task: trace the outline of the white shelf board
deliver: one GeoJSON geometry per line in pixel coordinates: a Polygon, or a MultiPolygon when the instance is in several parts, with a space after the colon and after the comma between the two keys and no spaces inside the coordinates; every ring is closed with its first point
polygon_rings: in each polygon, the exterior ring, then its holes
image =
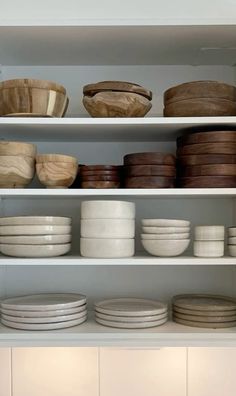
{"type": "Polygon", "coordinates": [[[64,142],[73,141],[83,141],[88,142],[105,141],[109,142],[114,141],[174,141],[176,137],[190,129],[205,130],[211,128],[218,129],[225,127],[232,129],[236,129],[236,117],[175,117],[171,118],[157,117],[131,118],[22,118],[0,117],[0,139],[28,141],[60,141],[64,142]]]}
{"type": "Polygon", "coordinates": [[[228,65],[234,65],[236,52],[235,41],[236,29],[235,18],[226,21],[219,18],[219,20],[202,19],[197,26],[197,20],[183,20],[175,21],[166,19],[162,21],[158,20],[121,21],[109,20],[101,22],[93,20],[85,22],[76,20],[60,23],[52,20],[44,21],[41,26],[34,25],[38,22],[33,20],[21,26],[21,22],[0,20],[0,48],[1,64],[6,65],[102,65],[131,65],[135,64],[150,65],[159,64],[166,65],[170,64],[201,65],[221,64],[228,65]]]}
{"type": "Polygon", "coordinates": [[[213,346],[222,347],[236,347],[236,328],[222,329],[218,330],[193,328],[177,324],[170,321],[161,326],[143,330],[131,330],[110,328],[97,324],[91,316],[88,321],[82,325],[63,330],[51,331],[26,331],[13,329],[0,325],[0,347],[44,347],[48,346],[52,347],[87,346],[103,346],[134,348],[146,348],[165,347],[172,346],[176,347],[205,346],[209,347],[213,346]]]}

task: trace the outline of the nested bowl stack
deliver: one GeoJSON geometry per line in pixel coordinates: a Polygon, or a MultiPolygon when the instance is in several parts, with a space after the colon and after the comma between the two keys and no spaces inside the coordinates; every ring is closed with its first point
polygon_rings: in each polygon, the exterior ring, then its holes
{"type": "Polygon", "coordinates": [[[173,298],[172,303],[172,316],[174,321],[179,324],[192,327],[207,328],[218,329],[223,328],[236,327],[236,299],[224,296],[197,294],[187,294],[185,295],[178,295],[173,298]]]}
{"type": "Polygon", "coordinates": [[[194,230],[194,246],[193,248],[194,252],[194,256],[201,257],[222,257],[224,254],[225,227],[221,225],[214,225],[210,226],[196,226],[194,230]]]}
{"type": "Polygon", "coordinates": [[[77,158],[71,156],[58,154],[42,154],[36,156],[36,170],[38,178],[41,183],[48,188],[67,188],[71,186],[75,180],[78,172],[78,162],[77,158]]]}
{"type": "Polygon", "coordinates": [[[228,249],[229,255],[233,257],[236,257],[236,226],[233,226],[228,228],[228,241],[227,239],[228,249]]]}
{"type": "Polygon", "coordinates": [[[5,255],[16,257],[54,257],[66,254],[70,251],[71,247],[72,230],[71,229],[71,218],[54,216],[19,216],[15,217],[4,217],[0,218],[0,252],[5,255]]]}
{"type": "Polygon", "coordinates": [[[168,89],[164,94],[164,117],[189,117],[212,116],[232,116],[236,115],[236,87],[225,83],[214,81],[209,81],[195,81],[182,84],[168,89]]]}
{"type": "Polygon", "coordinates": [[[195,132],[182,136],[177,139],[177,186],[185,188],[236,188],[236,131],[226,130],[220,130],[216,131],[195,132]]]}
{"type": "Polygon", "coordinates": [[[0,188],[23,188],[27,186],[33,179],[35,172],[35,160],[37,148],[34,144],[18,142],[14,142],[2,141],[0,144],[0,188]]]}
{"type": "Polygon", "coordinates": [[[126,188],[172,188],[175,186],[176,170],[176,161],[175,157],[171,154],[167,153],[151,152],[146,152],[142,153],[138,153],[128,154],[124,156],[124,184],[126,188]]]}
{"type": "Polygon", "coordinates": [[[97,83],[84,86],[83,91],[84,96],[83,101],[84,106],[88,112],[93,117],[144,117],[152,107],[151,101],[152,97],[152,92],[140,86],[140,85],[128,82],[116,81],[103,81],[97,83]]]}
{"type": "Polygon", "coordinates": [[[29,79],[16,79],[0,82],[0,116],[27,117],[63,117],[65,114],[68,106],[69,100],[66,93],[66,89],[57,83],[43,80],[29,79]]]}
{"type": "Polygon", "coordinates": [[[140,222],[142,223],[142,228],[141,241],[144,248],[148,253],[154,256],[167,257],[179,256],[185,252],[188,247],[190,243],[190,222],[186,220],[166,219],[144,219],[140,222]]]}
{"type": "Polygon", "coordinates": [[[121,186],[121,182],[122,174],[121,175],[122,168],[121,166],[111,165],[81,165],[79,170],[81,186],[83,188],[98,188],[96,189],[105,188],[118,188],[121,186]]]}
{"type": "Polygon", "coordinates": [[[84,201],[81,205],[81,230],[80,247],[81,255],[85,257],[100,258],[117,258],[130,257],[134,255],[135,238],[135,204],[131,202],[119,201],[84,201]]]}

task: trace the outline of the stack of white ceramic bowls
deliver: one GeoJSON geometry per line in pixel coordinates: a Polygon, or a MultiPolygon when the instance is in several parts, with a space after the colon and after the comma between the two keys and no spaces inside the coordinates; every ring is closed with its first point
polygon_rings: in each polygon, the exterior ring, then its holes
{"type": "Polygon", "coordinates": [[[0,250],[2,254],[17,257],[53,257],[63,255],[69,252],[71,247],[71,218],[65,217],[43,216],[19,216],[17,217],[4,217],[0,218],[0,250]]]}
{"type": "Polygon", "coordinates": [[[135,230],[135,204],[130,202],[120,201],[83,201],[81,207],[81,232],[80,247],[81,255],[85,257],[98,258],[126,258],[134,255],[134,242],[135,230]]]}
{"type": "Polygon", "coordinates": [[[114,299],[106,300],[95,303],[95,318],[98,323],[105,326],[120,328],[125,328],[134,329],[154,327],[164,324],[168,319],[168,309],[167,305],[159,301],[142,299],[132,298],[120,298],[114,299]]]}
{"type": "Polygon", "coordinates": [[[166,219],[142,219],[142,231],[141,238],[142,244],[145,250],[152,255],[156,256],[165,257],[178,256],[184,253],[184,251],[188,248],[190,241],[190,222],[186,220],[166,219]]]}
{"type": "Polygon", "coordinates": [[[236,257],[236,226],[234,227],[229,227],[228,230],[228,251],[230,256],[236,257]]]}
{"type": "Polygon", "coordinates": [[[221,225],[216,225],[212,226],[196,226],[194,232],[194,256],[201,257],[222,257],[224,254],[224,247],[225,227],[221,225]]]}
{"type": "Polygon", "coordinates": [[[5,299],[1,303],[1,323],[11,328],[26,330],[53,330],[66,328],[79,325],[87,320],[87,313],[86,296],[79,294],[39,294],[37,295],[32,295],[5,299]]]}

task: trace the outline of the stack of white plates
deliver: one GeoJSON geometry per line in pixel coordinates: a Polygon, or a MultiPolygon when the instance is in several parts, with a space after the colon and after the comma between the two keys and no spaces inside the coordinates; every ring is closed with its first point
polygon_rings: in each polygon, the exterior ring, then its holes
{"type": "Polygon", "coordinates": [[[87,315],[86,297],[84,295],[76,294],[40,294],[36,295],[32,295],[19,297],[9,298],[1,302],[1,323],[12,328],[26,330],[53,330],[66,328],[76,326],[86,321],[87,315]]]}
{"type": "Polygon", "coordinates": [[[190,241],[190,222],[186,220],[166,219],[142,219],[142,231],[141,238],[142,244],[145,250],[152,255],[156,256],[167,257],[176,256],[180,255],[188,248],[190,241]]]}
{"type": "Polygon", "coordinates": [[[168,319],[168,310],[167,305],[159,301],[142,299],[132,298],[120,298],[114,299],[106,300],[95,303],[95,318],[98,323],[105,326],[120,328],[134,329],[154,327],[164,324],[168,319]]]}
{"type": "Polygon", "coordinates": [[[236,227],[229,227],[228,230],[228,247],[229,255],[235,257],[236,257],[236,227]]]}
{"type": "Polygon", "coordinates": [[[0,218],[0,250],[2,254],[17,257],[53,257],[63,255],[69,252],[71,247],[71,218],[65,217],[43,216],[21,216],[19,217],[4,217],[0,218]]]}

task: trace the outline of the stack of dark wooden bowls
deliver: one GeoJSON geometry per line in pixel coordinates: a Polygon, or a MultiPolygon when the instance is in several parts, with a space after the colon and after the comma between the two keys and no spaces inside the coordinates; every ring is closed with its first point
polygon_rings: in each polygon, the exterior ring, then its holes
{"type": "Polygon", "coordinates": [[[144,153],[137,153],[125,155],[124,160],[124,183],[126,188],[171,188],[175,187],[176,167],[176,158],[171,154],[167,153],[149,152],[144,153]]]}
{"type": "Polygon", "coordinates": [[[195,81],[193,82],[185,83],[168,89],[164,94],[164,116],[169,117],[177,117],[222,116],[232,116],[236,115],[236,87],[231,85],[215,81],[195,81]]]}
{"type": "Polygon", "coordinates": [[[81,165],[80,168],[80,182],[82,188],[119,188],[121,184],[121,166],[109,165],[81,165]]]}
{"type": "Polygon", "coordinates": [[[178,138],[177,141],[177,187],[194,188],[236,188],[236,131],[226,131],[195,132],[178,138]]]}

